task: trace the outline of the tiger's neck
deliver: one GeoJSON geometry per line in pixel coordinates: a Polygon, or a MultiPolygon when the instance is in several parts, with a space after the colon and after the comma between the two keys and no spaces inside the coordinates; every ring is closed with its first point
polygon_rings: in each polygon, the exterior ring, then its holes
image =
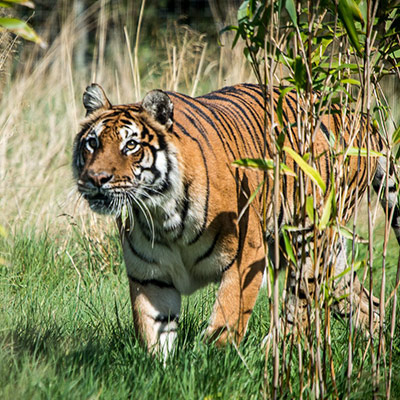
{"type": "Polygon", "coordinates": [[[168,240],[178,238],[182,229],[185,212],[187,192],[185,194],[185,187],[182,177],[183,174],[182,167],[179,163],[177,150],[171,143],[165,153],[168,160],[165,166],[165,170],[160,173],[164,178],[153,191],[148,193],[142,197],[143,201],[132,204],[134,211],[135,219],[143,233],[150,239],[168,240]]]}

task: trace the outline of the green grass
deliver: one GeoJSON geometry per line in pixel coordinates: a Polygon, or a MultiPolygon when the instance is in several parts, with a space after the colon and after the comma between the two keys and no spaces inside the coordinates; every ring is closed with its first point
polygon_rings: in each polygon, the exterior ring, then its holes
{"type": "MultiPolygon", "coordinates": [[[[214,297],[215,287],[209,287],[184,300],[177,353],[164,364],[141,348],[134,335],[131,319],[127,280],[116,233],[105,235],[102,246],[88,239],[76,228],[66,237],[51,236],[42,232],[27,234],[18,233],[11,237],[1,239],[0,248],[5,264],[0,267],[1,314],[0,353],[0,398],[5,399],[140,399],[249,399],[268,398],[267,392],[272,376],[272,359],[270,355],[266,370],[268,374],[265,382],[265,353],[260,344],[268,332],[269,321],[268,298],[263,290],[250,323],[248,336],[238,350],[231,346],[221,350],[203,343],[200,334],[206,326],[214,297]]],[[[333,353],[339,393],[344,393],[347,352],[347,331],[343,321],[333,321],[333,353]]],[[[361,380],[355,379],[351,398],[360,398],[371,392],[370,360],[368,355],[361,380]]],[[[393,399],[400,391],[400,337],[395,341],[394,360],[393,399]]],[[[291,379],[293,398],[297,398],[299,387],[297,349],[293,353],[291,379]]],[[[366,339],[359,334],[354,352],[355,374],[358,373],[362,353],[366,345],[366,339]]],[[[304,393],[305,399],[311,395],[310,387],[304,393]]],[[[328,393],[332,393],[333,389],[328,379],[328,393]]],[[[289,399],[288,388],[281,388],[289,399]]]]}

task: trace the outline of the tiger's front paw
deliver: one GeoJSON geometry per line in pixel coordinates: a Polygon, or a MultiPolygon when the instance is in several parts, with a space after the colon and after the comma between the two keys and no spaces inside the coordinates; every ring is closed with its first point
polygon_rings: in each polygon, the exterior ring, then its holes
{"type": "Polygon", "coordinates": [[[219,327],[215,327],[209,326],[205,331],[203,337],[204,342],[209,343],[215,344],[217,347],[221,347],[225,346],[234,342],[238,344],[238,335],[237,331],[231,328],[226,326],[219,327]]]}
{"type": "Polygon", "coordinates": [[[158,316],[154,321],[154,326],[155,336],[152,342],[148,342],[148,349],[152,354],[156,356],[160,356],[164,361],[174,352],[176,343],[178,326],[178,317],[172,318],[169,316],[158,316]]]}

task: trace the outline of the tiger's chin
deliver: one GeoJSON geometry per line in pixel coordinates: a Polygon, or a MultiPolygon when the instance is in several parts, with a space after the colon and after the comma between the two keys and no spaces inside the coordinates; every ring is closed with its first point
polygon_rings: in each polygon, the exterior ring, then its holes
{"type": "Polygon", "coordinates": [[[91,210],[99,214],[104,215],[109,215],[118,216],[120,215],[120,211],[116,209],[112,205],[113,202],[111,198],[107,196],[100,194],[98,194],[94,196],[84,196],[84,197],[87,201],[91,210]]]}

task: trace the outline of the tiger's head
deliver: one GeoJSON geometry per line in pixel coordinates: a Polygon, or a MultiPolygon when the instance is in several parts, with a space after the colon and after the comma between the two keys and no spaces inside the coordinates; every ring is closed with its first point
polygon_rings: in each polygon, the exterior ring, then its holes
{"type": "Polygon", "coordinates": [[[150,91],[140,103],[118,106],[112,106],[105,93],[99,85],[93,84],[86,88],[83,97],[83,103],[87,112],[82,128],[75,138],[73,154],[73,169],[79,192],[88,202],[92,210],[100,213],[120,215],[124,205],[140,206],[144,203],[153,203],[167,191],[171,183],[171,172],[177,164],[173,149],[167,139],[171,133],[173,122],[173,105],[167,94],[159,90],[150,91]]]}

